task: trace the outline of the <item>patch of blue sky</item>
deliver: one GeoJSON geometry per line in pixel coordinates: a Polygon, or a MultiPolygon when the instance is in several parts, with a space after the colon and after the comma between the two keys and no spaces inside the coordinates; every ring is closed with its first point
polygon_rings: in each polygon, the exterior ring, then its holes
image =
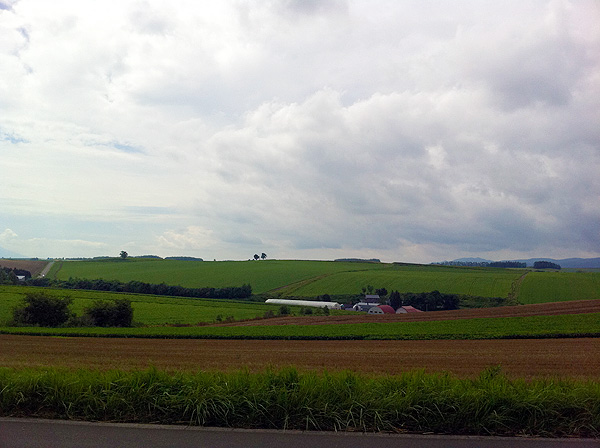
{"type": "Polygon", "coordinates": [[[0,132],[0,141],[3,141],[11,143],[11,144],[28,143],[28,140],[25,139],[12,133],[5,133],[1,131],[0,132]]]}
{"type": "Polygon", "coordinates": [[[123,209],[128,213],[138,214],[145,215],[172,215],[178,213],[176,209],[172,207],[150,206],[128,206],[123,209]]]}
{"type": "Polygon", "coordinates": [[[142,153],[144,152],[142,148],[140,147],[134,146],[132,145],[124,144],[117,142],[111,142],[109,145],[117,150],[129,153],[142,153]]]}

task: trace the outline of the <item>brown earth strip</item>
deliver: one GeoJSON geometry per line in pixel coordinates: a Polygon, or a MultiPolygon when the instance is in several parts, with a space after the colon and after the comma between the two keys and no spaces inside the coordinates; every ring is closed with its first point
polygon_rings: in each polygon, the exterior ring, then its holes
{"type": "Polygon", "coordinates": [[[12,269],[16,268],[19,269],[23,269],[32,273],[32,277],[36,277],[44,268],[49,262],[45,260],[18,260],[4,259],[0,259],[0,267],[7,267],[12,269]]]}
{"type": "Polygon", "coordinates": [[[236,322],[224,324],[214,324],[218,326],[271,325],[284,325],[343,324],[373,322],[418,321],[450,320],[461,319],[529,316],[600,313],[600,300],[582,300],[580,301],[571,301],[488,308],[467,309],[448,311],[443,311],[403,314],[369,315],[365,313],[352,312],[342,315],[318,316],[291,316],[236,322]]]}
{"type": "Polygon", "coordinates": [[[155,367],[168,370],[230,370],[246,368],[252,371],[264,370],[267,366],[278,367],[295,366],[302,370],[333,371],[346,369],[371,374],[392,374],[415,369],[423,369],[428,372],[448,371],[461,377],[474,377],[487,367],[501,365],[503,371],[511,377],[527,378],[553,376],[600,379],[600,344],[597,339],[584,338],[548,340],[402,341],[289,341],[133,339],[82,338],[0,335],[0,367],[34,367],[55,366],[68,368],[129,369],[155,367]]]}

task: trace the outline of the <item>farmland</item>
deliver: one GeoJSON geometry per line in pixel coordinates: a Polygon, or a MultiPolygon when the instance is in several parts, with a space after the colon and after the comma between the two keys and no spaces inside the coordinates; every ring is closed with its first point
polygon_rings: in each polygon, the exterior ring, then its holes
{"type": "Polygon", "coordinates": [[[56,328],[22,327],[0,327],[0,333],[41,335],[157,338],[255,339],[312,339],[316,340],[389,339],[408,340],[455,339],[535,338],[560,337],[600,336],[600,313],[550,316],[538,316],[445,320],[439,321],[403,322],[367,322],[347,324],[301,325],[269,325],[267,320],[264,325],[242,326],[209,326],[176,327],[164,326],[121,328],[78,327],[56,328]]]}
{"type": "Polygon", "coordinates": [[[112,280],[128,281],[135,280],[151,283],[163,283],[188,287],[225,287],[251,283],[254,293],[263,293],[293,283],[341,271],[362,271],[372,269],[386,269],[388,265],[372,263],[346,263],[311,261],[277,261],[279,260],[209,262],[143,259],[128,259],[112,261],[74,261],[56,263],[49,273],[49,277],[66,280],[71,277],[94,279],[101,278],[112,280]]]}
{"type": "Polygon", "coordinates": [[[487,297],[512,297],[522,303],[536,303],[600,298],[600,272],[535,272],[518,269],[476,268],[402,264],[279,260],[231,262],[208,262],[142,259],[112,260],[104,261],[74,261],[56,262],[48,277],[66,280],[71,277],[78,278],[117,280],[125,282],[135,280],[150,283],[162,283],[187,287],[223,287],[250,284],[254,294],[268,293],[284,297],[315,297],[322,294],[339,295],[360,294],[363,287],[370,286],[403,292],[424,292],[437,290],[443,293],[460,294],[487,297]]]}
{"type": "Polygon", "coordinates": [[[56,367],[73,369],[88,368],[105,370],[112,369],[129,370],[153,367],[168,371],[230,371],[245,368],[253,372],[296,366],[300,370],[325,371],[349,370],[369,374],[396,374],[422,368],[429,373],[449,372],[463,378],[473,378],[486,368],[501,365],[503,371],[512,378],[569,377],[584,379],[597,379],[600,368],[600,344],[593,338],[561,339],[390,341],[342,341],[246,340],[144,339],[114,338],[63,338],[35,336],[0,335],[0,366],[13,368],[56,367]]]}
{"type": "Polygon", "coordinates": [[[600,273],[596,272],[530,272],[524,279],[520,289],[519,300],[522,303],[535,303],[563,301],[585,299],[600,299],[600,273]]]}
{"type": "Polygon", "coordinates": [[[43,291],[48,294],[61,297],[67,296],[73,299],[73,311],[77,314],[81,314],[84,308],[90,306],[94,300],[113,300],[117,298],[123,298],[131,300],[134,311],[134,321],[147,325],[176,324],[195,324],[201,322],[214,322],[218,316],[225,318],[229,316],[236,320],[257,318],[264,315],[265,311],[277,311],[280,306],[254,302],[244,302],[228,300],[179,298],[136,294],[127,294],[93,291],[67,290],[13,286],[0,286],[0,325],[4,324],[12,317],[12,310],[22,299],[26,292],[37,291],[43,291]]]}
{"type": "MultiPolygon", "coordinates": [[[[279,306],[246,301],[182,298],[136,294],[43,288],[47,294],[73,297],[73,310],[78,314],[94,300],[130,299],[138,325],[131,328],[83,328],[0,327],[0,415],[23,415],[83,419],[308,429],[424,431],[471,434],[598,436],[600,303],[598,295],[598,273],[559,273],[504,269],[461,268],[389,264],[285,261],[235,262],[201,262],[152,260],[56,263],[49,276],[135,280],[195,287],[222,287],[250,283],[255,293],[310,297],[322,294],[357,294],[366,285],[402,291],[430,291],[504,297],[511,295],[527,305],[396,315],[373,316],[336,310],[329,316],[293,316],[243,321],[278,311],[279,306]],[[240,321],[212,326],[218,316],[240,321]]],[[[8,320],[11,310],[32,287],[0,286],[0,325],[8,320]]]]}

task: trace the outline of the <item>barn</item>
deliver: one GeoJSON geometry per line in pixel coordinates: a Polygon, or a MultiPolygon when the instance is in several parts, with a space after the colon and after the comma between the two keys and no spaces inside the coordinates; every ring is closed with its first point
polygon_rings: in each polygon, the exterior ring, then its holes
{"type": "Polygon", "coordinates": [[[395,314],[394,310],[391,306],[387,305],[379,305],[373,307],[369,309],[368,313],[371,314],[395,314]]]}
{"type": "Polygon", "coordinates": [[[418,313],[422,312],[422,311],[411,306],[401,306],[403,307],[399,307],[396,311],[396,314],[411,313],[418,313]]]}

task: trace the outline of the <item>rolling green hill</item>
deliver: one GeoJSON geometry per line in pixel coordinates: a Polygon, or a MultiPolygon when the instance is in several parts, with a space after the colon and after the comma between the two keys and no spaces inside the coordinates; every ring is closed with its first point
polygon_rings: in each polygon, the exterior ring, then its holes
{"type": "Polygon", "coordinates": [[[66,280],[71,277],[78,278],[117,280],[125,282],[135,280],[150,283],[162,283],[187,287],[223,287],[250,284],[254,293],[263,293],[293,283],[337,272],[387,269],[390,265],[374,263],[366,263],[278,260],[208,262],[148,259],[136,259],[114,260],[108,261],[68,261],[56,263],[47,277],[66,280]]]}
{"type": "Polygon", "coordinates": [[[125,282],[135,280],[150,283],[162,283],[187,287],[223,287],[250,284],[254,294],[268,293],[288,297],[296,296],[313,297],[324,294],[360,294],[362,288],[368,285],[403,292],[426,292],[437,290],[441,292],[489,297],[515,297],[520,303],[536,303],[569,300],[600,299],[600,272],[536,272],[531,270],[379,263],[284,260],[208,262],[153,259],[110,259],[101,261],[67,261],[55,263],[47,277],[66,280],[71,277],[78,278],[116,280],[125,282]]]}

